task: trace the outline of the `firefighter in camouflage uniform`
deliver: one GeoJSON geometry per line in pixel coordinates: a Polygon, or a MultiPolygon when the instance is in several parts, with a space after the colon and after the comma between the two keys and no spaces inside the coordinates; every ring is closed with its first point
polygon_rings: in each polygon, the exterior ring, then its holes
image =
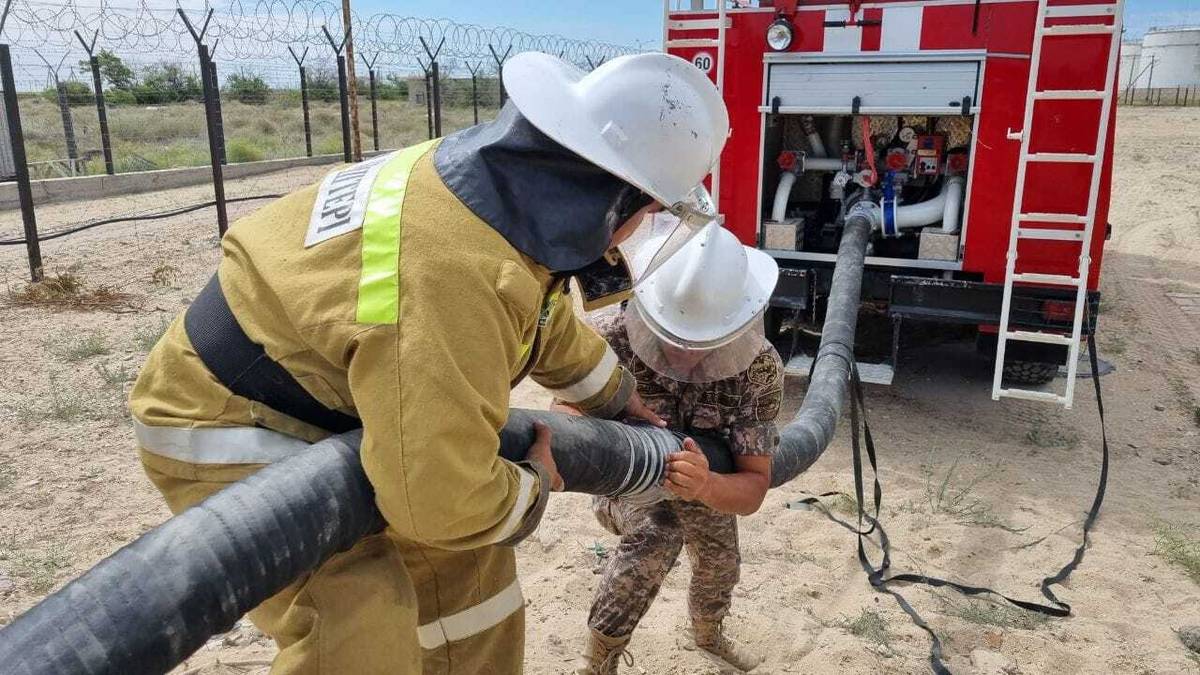
{"type": "Polygon", "coordinates": [[[772,257],[741,245],[731,233],[714,223],[639,285],[636,297],[619,313],[609,313],[593,323],[633,375],[644,402],[680,434],[700,434],[724,438],[734,456],[735,474],[713,474],[695,442],[687,438],[681,451],[670,455],[664,487],[650,499],[594,497],[593,507],[599,523],[622,539],[606,567],[588,618],[590,633],[576,673],[583,675],[613,674],[635,629],[685,545],[692,568],[689,596],[690,644],[723,665],[750,671],[763,659],[727,637],[722,628],[739,575],[740,558],[736,515],[749,515],[759,508],[769,487],[771,457],[780,439],[775,423],[782,399],[782,360],[762,335],[762,314],[779,273],[772,257]]]}

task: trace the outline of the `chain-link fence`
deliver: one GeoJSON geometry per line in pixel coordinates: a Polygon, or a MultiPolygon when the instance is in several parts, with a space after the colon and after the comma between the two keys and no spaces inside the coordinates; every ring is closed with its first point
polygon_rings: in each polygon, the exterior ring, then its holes
{"type": "Polygon", "coordinates": [[[532,49],[558,55],[587,70],[632,49],[608,43],[386,14],[350,15],[349,31],[338,6],[318,0],[222,4],[219,9],[186,4],[173,9],[148,0],[126,5],[8,0],[0,30],[0,41],[10,46],[12,83],[4,98],[21,121],[20,133],[1,133],[0,163],[20,145],[29,179],[7,170],[0,188],[0,245],[29,245],[31,276],[41,278],[41,263],[35,263],[27,223],[40,221],[43,242],[104,225],[145,222],[156,216],[198,207],[213,209],[220,232],[228,225],[230,205],[245,205],[305,185],[323,174],[322,164],[360,160],[364,154],[398,148],[492,118],[506,97],[499,79],[507,57],[532,49]],[[156,198],[132,196],[155,190],[156,198]]]}

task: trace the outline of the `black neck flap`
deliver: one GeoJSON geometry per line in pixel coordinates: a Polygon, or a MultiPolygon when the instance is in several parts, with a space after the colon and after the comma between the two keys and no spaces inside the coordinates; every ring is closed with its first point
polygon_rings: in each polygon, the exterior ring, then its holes
{"type": "Polygon", "coordinates": [[[444,183],[469,209],[502,235],[512,246],[555,273],[580,269],[599,259],[609,247],[613,232],[605,217],[627,183],[554,142],[525,119],[510,101],[493,121],[463,130],[446,137],[435,152],[434,165],[444,183]]]}

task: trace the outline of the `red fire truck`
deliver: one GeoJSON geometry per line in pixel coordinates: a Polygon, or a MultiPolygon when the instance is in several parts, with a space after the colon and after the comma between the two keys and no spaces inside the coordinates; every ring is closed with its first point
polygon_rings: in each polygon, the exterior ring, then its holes
{"type": "MultiPolygon", "coordinates": [[[[1101,257],[1107,236],[1117,62],[1123,0],[797,0],[665,1],[664,47],[708,73],[723,93],[731,119],[732,132],[710,186],[728,228],[743,240],[770,252],[783,268],[767,323],[817,318],[828,286],[843,217],[857,202],[869,202],[879,219],[868,261],[863,300],[886,309],[894,324],[891,359],[894,365],[902,319],[977,325],[980,344],[997,358],[992,396],[1050,401],[1070,407],[1081,343],[1094,328],[1101,257]],[[1020,387],[1049,382],[1065,365],[1066,381],[1056,391],[1020,387]]],[[[890,382],[890,363],[875,378],[890,382]]]]}

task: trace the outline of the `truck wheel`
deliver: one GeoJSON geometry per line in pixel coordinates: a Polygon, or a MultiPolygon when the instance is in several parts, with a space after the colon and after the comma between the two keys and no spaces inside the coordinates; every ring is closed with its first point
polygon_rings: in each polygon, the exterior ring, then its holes
{"type": "Polygon", "coordinates": [[[1004,379],[1012,383],[1026,385],[1038,385],[1045,384],[1053,380],[1058,374],[1058,364],[1033,361],[1010,361],[1005,362],[1003,373],[1004,379]]]}

